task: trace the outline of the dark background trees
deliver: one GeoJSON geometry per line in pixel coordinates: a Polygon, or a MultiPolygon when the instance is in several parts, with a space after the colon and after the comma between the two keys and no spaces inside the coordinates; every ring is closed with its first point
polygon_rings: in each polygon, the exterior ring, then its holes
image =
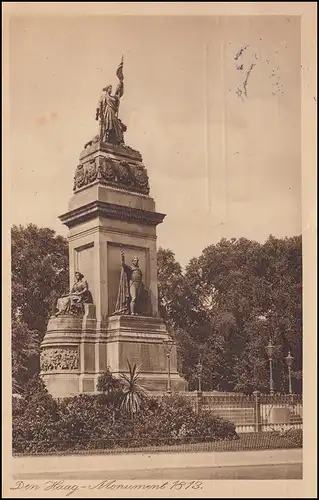
{"type": "MultiPolygon", "coordinates": [[[[241,238],[221,241],[204,249],[200,256],[192,259],[183,271],[172,250],[159,248],[158,253],[158,285],[160,314],[164,319],[178,346],[180,370],[188,381],[190,390],[197,388],[196,365],[200,356],[203,364],[203,390],[209,390],[251,392],[255,390],[268,391],[268,362],[265,347],[271,337],[276,346],[274,365],[275,388],[278,392],[287,390],[287,370],[284,359],[290,349],[295,359],[293,370],[293,391],[301,392],[302,354],[302,245],[301,236],[281,239],[270,236],[264,244],[241,238]]],[[[32,224],[25,227],[17,226],[12,227],[12,344],[13,378],[16,391],[39,369],[39,346],[44,334],[54,298],[68,290],[68,249],[67,240],[48,228],[40,228],[32,224]]]]}
{"type": "Polygon", "coordinates": [[[200,257],[191,259],[183,274],[171,250],[158,249],[159,282],[165,276],[165,284],[159,286],[159,297],[172,330],[177,330],[176,338],[182,353],[182,369],[192,388],[196,388],[196,364],[200,355],[203,365],[203,389],[251,392],[257,389],[268,391],[268,360],[265,348],[270,338],[275,343],[274,368],[275,389],[279,392],[287,391],[287,369],[284,358],[290,349],[295,359],[293,375],[293,391],[301,392],[302,352],[302,236],[280,239],[270,236],[264,244],[242,238],[229,240],[223,239],[218,243],[205,248],[200,257]],[[168,280],[165,271],[160,268],[168,263],[172,273],[168,280]]]}
{"type": "Polygon", "coordinates": [[[11,285],[12,289],[11,300],[12,328],[12,361],[13,391],[19,391],[26,381],[35,373],[39,371],[39,349],[51,311],[53,301],[56,295],[60,295],[68,289],[68,247],[67,240],[61,236],[57,236],[54,231],[48,228],[40,228],[33,224],[26,226],[13,226],[11,232],[11,266],[12,278],[11,285]]]}

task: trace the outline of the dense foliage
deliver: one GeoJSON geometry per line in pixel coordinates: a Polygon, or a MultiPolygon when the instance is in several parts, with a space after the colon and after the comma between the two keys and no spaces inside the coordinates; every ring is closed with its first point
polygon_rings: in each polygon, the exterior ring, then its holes
{"type": "Polygon", "coordinates": [[[278,239],[270,236],[264,244],[244,239],[221,240],[218,244],[205,248],[200,256],[191,260],[183,273],[180,265],[176,262],[172,251],[159,249],[158,258],[159,299],[162,313],[170,327],[180,348],[183,372],[190,384],[190,389],[196,388],[197,380],[196,365],[200,356],[203,366],[203,389],[212,390],[252,392],[257,389],[265,392],[269,390],[268,358],[265,349],[270,337],[276,346],[274,357],[274,370],[275,388],[277,392],[287,392],[288,385],[286,364],[284,358],[290,350],[295,359],[293,370],[293,391],[301,392],[302,348],[302,237],[278,239]]]}
{"type": "Polygon", "coordinates": [[[54,298],[68,290],[68,247],[67,240],[60,236],[56,236],[53,230],[46,228],[40,228],[35,225],[31,224],[25,227],[21,226],[13,226],[11,232],[11,246],[12,296],[11,306],[12,318],[12,363],[13,386],[14,392],[21,392],[26,381],[35,373],[39,372],[39,346],[45,332],[47,322],[50,315],[54,298]]]}
{"type": "Polygon", "coordinates": [[[196,415],[189,403],[180,395],[165,396],[160,399],[144,397],[133,419],[128,418],[127,411],[121,404],[122,398],[112,400],[107,393],[92,396],[86,395],[60,400],[55,400],[49,395],[40,379],[36,377],[29,383],[24,399],[13,398],[13,450],[17,453],[51,452],[71,450],[100,449],[118,447],[134,447],[191,442],[210,441],[237,438],[234,424],[220,418],[209,415],[196,415]]]}

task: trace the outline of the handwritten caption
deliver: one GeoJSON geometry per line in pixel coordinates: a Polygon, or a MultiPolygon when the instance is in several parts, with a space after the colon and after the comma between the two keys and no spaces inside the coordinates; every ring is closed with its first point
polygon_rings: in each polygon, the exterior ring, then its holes
{"type": "Polygon", "coordinates": [[[203,490],[203,483],[200,481],[183,481],[179,480],[173,481],[167,481],[156,483],[138,483],[113,480],[105,480],[94,483],[89,483],[85,484],[69,482],[62,480],[54,480],[44,481],[42,485],[35,482],[28,482],[21,480],[17,480],[10,490],[21,491],[36,491],[40,492],[43,491],[65,493],[65,496],[70,496],[80,490],[94,491],[115,490],[146,490],[155,491],[168,490],[172,491],[203,490]]]}

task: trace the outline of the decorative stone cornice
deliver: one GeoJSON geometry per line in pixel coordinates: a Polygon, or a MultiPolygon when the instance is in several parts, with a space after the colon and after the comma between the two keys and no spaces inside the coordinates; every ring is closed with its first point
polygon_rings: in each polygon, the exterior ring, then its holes
{"type": "Polygon", "coordinates": [[[150,191],[148,174],[146,168],[143,164],[141,154],[137,151],[123,144],[118,145],[100,142],[97,137],[88,143],[80,156],[80,161],[75,171],[73,189],[75,193],[82,189],[91,185],[97,181],[103,185],[120,188],[142,194],[148,195],[150,191]]]}
{"type": "Polygon", "coordinates": [[[98,217],[102,217],[111,219],[122,220],[128,222],[138,223],[146,225],[156,226],[160,223],[162,223],[166,215],[161,213],[144,210],[100,201],[95,201],[63,214],[59,217],[62,223],[70,228],[78,224],[98,217]]]}
{"type": "MultiPolygon", "coordinates": [[[[97,225],[93,227],[82,231],[68,237],[68,241],[75,241],[82,238],[86,236],[92,235],[96,233],[127,235],[127,231],[124,229],[115,229],[107,227],[101,225],[97,225]]],[[[149,233],[149,232],[140,231],[136,231],[130,230],[130,235],[136,238],[144,239],[147,238],[155,241],[157,240],[157,236],[149,233]]]]}
{"type": "Polygon", "coordinates": [[[76,192],[85,187],[91,185],[97,181],[102,185],[116,187],[142,194],[148,195],[150,190],[149,185],[149,179],[145,166],[136,162],[130,162],[109,156],[98,155],[98,156],[88,158],[77,166],[74,178],[74,191],[76,192]]]}

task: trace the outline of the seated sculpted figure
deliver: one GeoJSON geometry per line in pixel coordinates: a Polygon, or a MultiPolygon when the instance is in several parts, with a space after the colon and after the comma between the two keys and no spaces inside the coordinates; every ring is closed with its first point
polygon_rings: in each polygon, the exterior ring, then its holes
{"type": "Polygon", "coordinates": [[[92,296],[89,290],[87,281],[84,279],[84,275],[78,271],[75,274],[75,282],[69,293],[60,297],[57,301],[54,309],[58,311],[55,312],[55,316],[66,314],[72,314],[79,315],[83,314],[84,310],[84,303],[93,303],[92,296]]]}

